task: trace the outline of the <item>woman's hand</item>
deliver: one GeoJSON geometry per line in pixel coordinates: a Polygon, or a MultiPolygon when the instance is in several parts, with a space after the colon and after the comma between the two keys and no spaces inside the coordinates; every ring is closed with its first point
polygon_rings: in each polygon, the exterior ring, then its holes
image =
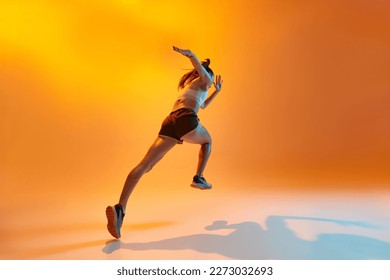
{"type": "Polygon", "coordinates": [[[189,50],[181,49],[177,47],[173,46],[173,50],[180,53],[185,56],[187,57],[191,57],[195,55],[189,50]]]}
{"type": "Polygon", "coordinates": [[[217,91],[219,92],[220,91],[222,87],[223,81],[220,75],[217,75],[215,79],[215,83],[214,81],[213,84],[216,90],[217,91]]]}
{"type": "Polygon", "coordinates": [[[223,81],[220,75],[217,75],[215,78],[215,82],[213,82],[214,88],[215,86],[215,91],[208,96],[202,105],[201,108],[204,109],[211,103],[218,94],[219,92],[222,88],[223,81]]]}

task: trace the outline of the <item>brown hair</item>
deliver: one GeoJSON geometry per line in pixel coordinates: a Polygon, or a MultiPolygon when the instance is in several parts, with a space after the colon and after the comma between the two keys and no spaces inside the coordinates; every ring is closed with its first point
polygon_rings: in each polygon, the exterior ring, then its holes
{"type": "MultiPolygon", "coordinates": [[[[182,76],[179,81],[178,88],[184,88],[186,84],[190,83],[190,82],[199,77],[199,75],[195,68],[182,76]]],[[[214,74],[211,68],[209,68],[210,63],[210,59],[208,58],[201,62],[202,64],[202,65],[210,75],[214,76],[214,74]]]]}

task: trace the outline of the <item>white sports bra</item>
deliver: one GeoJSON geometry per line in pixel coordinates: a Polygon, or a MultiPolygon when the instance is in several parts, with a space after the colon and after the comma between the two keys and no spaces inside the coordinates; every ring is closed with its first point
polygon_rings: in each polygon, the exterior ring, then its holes
{"type": "Polygon", "coordinates": [[[181,93],[178,97],[178,99],[185,98],[189,98],[193,100],[197,103],[199,107],[203,107],[202,106],[206,99],[208,94],[208,91],[196,90],[189,88],[184,88],[181,93]]]}

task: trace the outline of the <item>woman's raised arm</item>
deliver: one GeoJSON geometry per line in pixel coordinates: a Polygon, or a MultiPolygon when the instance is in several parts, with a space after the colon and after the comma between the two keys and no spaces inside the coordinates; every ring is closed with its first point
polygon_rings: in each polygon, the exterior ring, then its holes
{"type": "Polygon", "coordinates": [[[173,46],[173,50],[180,53],[185,56],[188,57],[196,70],[197,71],[202,82],[208,86],[212,84],[213,82],[213,77],[208,73],[194,53],[187,49],[181,49],[177,47],[173,46]]]}

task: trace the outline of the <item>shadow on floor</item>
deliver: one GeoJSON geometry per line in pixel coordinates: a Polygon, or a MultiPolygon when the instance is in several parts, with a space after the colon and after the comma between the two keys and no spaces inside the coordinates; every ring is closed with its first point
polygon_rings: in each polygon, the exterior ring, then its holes
{"type": "MultiPolygon", "coordinates": [[[[24,250],[22,253],[18,252],[18,258],[27,259],[41,259],[51,255],[64,253],[66,252],[88,248],[99,247],[107,243],[107,238],[102,240],[80,242],[78,243],[63,244],[55,246],[41,247],[33,249],[24,250]]],[[[50,236],[55,234],[59,234],[76,232],[85,231],[102,230],[102,224],[83,224],[85,225],[62,226],[42,228],[36,229],[32,229],[18,233],[18,235],[23,237],[28,235],[33,236],[50,236]]],[[[128,225],[124,228],[134,231],[150,230],[152,229],[170,226],[175,224],[175,222],[169,221],[157,221],[155,222],[141,223],[128,225]]],[[[74,258],[77,259],[77,256],[74,258]]]]}
{"type": "Polygon", "coordinates": [[[109,254],[120,249],[126,249],[135,251],[148,250],[184,250],[188,249],[205,253],[216,253],[229,258],[236,259],[278,259],[285,260],[292,259],[309,260],[313,259],[334,260],[390,259],[390,243],[370,237],[350,234],[329,233],[319,235],[316,240],[305,240],[300,238],[291,230],[287,227],[286,220],[301,220],[334,223],[344,226],[354,226],[372,229],[381,229],[379,227],[362,222],[303,217],[285,216],[269,216],[266,221],[267,229],[263,229],[260,224],[253,222],[244,222],[230,225],[227,221],[216,221],[211,225],[205,227],[206,230],[213,231],[221,229],[229,229],[233,231],[227,235],[211,234],[197,234],[144,243],[125,243],[118,240],[107,242],[102,252],[109,254]]]}

